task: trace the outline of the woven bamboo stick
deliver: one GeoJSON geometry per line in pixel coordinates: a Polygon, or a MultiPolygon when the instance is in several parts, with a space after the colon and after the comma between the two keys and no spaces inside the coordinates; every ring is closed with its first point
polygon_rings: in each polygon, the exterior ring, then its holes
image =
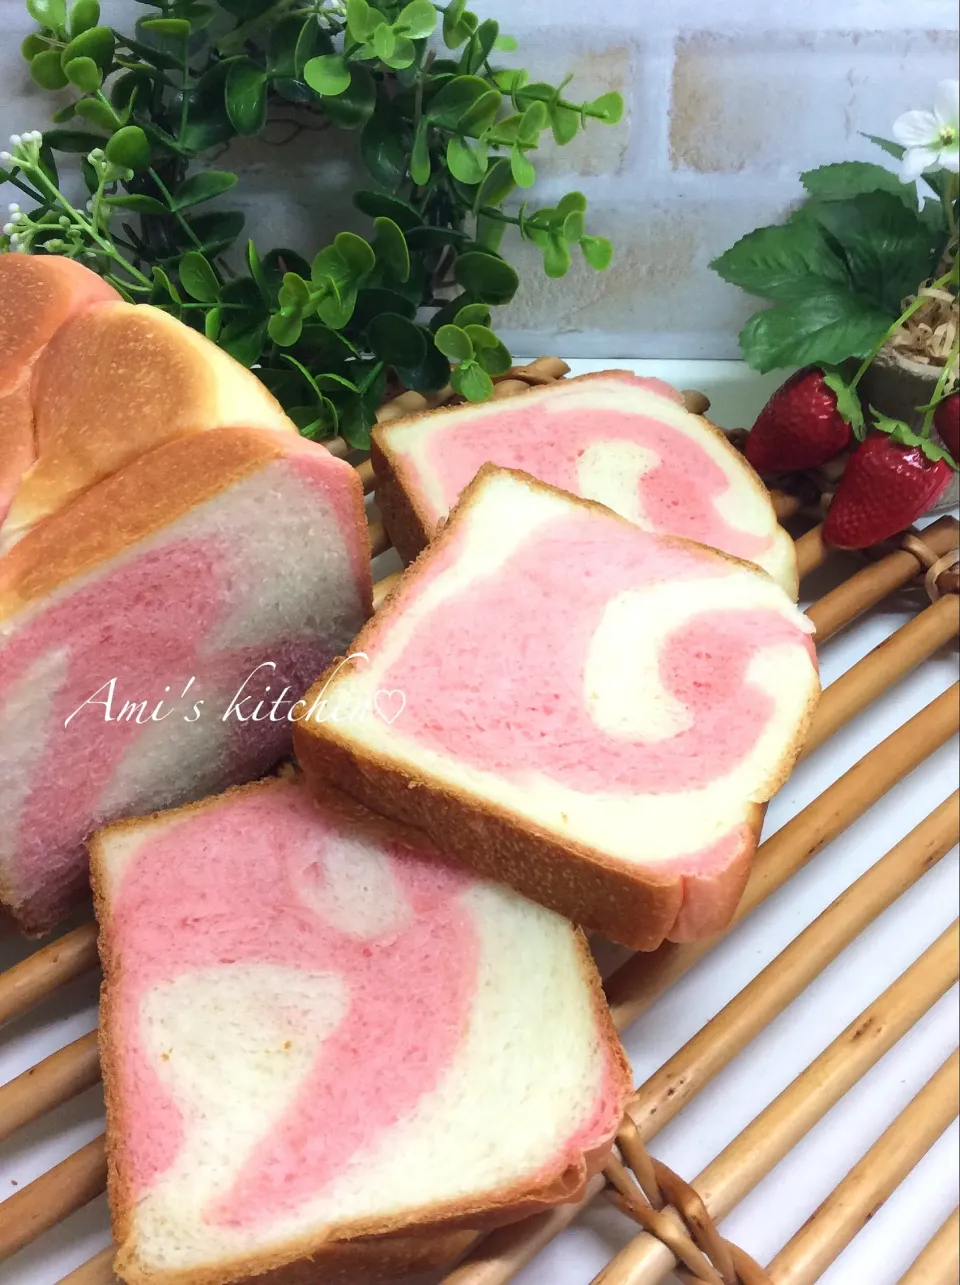
{"type": "Polygon", "coordinates": [[[375,557],[389,549],[392,546],[389,538],[382,523],[378,521],[369,525],[369,533],[371,548],[371,557],[375,557]]]}
{"type": "MultiPolygon", "coordinates": [[[[953,735],[960,724],[960,685],[956,683],[873,749],[822,794],[761,845],[733,924],[746,917],[883,795],[953,735]]],[[[605,986],[615,1020],[620,1030],[631,1023],[712,948],[718,938],[679,945],[668,943],[653,953],[635,955],[610,977],[605,986]]]]}
{"type": "Polygon", "coordinates": [[[801,581],[814,570],[825,562],[831,551],[822,541],[822,524],[816,526],[798,538],[795,543],[798,570],[798,574],[801,581]]]}
{"type": "Polygon", "coordinates": [[[955,792],[836,899],[751,982],[638,1089],[628,1109],[645,1141],[660,1131],[703,1087],[779,1015],[858,935],[955,845],[960,835],[960,792],[955,792]]]}
{"type": "Polygon", "coordinates": [[[54,1053],[0,1088],[0,1141],[5,1140],[15,1131],[98,1082],[100,1075],[97,1032],[93,1031],[54,1053]]]}
{"type": "MultiPolygon", "coordinates": [[[[957,954],[960,935],[956,921],[771,1103],[692,1181],[709,1213],[718,1221],[727,1215],[902,1036],[956,981],[960,972],[957,954]]],[[[677,1262],[665,1244],[642,1232],[598,1276],[593,1285],[658,1285],[677,1262]]],[[[680,1215],[670,1211],[678,1229],[684,1228],[680,1215]]]]}
{"type": "Polygon", "coordinates": [[[889,1198],[958,1113],[960,1106],[960,1055],[956,1050],[767,1267],[775,1285],[813,1285],[868,1221],[872,1213],[889,1198]]]}
{"type": "Polygon", "coordinates": [[[20,1015],[58,988],[96,966],[98,959],[96,945],[97,926],[92,922],[80,926],[39,950],[20,963],[0,974],[0,1025],[20,1015]]]}
{"type": "Polygon", "coordinates": [[[115,1248],[111,1246],[102,1251],[60,1280],[59,1285],[115,1285],[116,1279],[112,1266],[115,1254],[115,1248]]]}
{"type": "Polygon", "coordinates": [[[4,1261],[33,1241],[43,1233],[99,1195],[104,1190],[106,1181],[106,1155],[104,1138],[101,1134],[47,1172],[0,1203],[0,1262],[4,1261]]]}
{"type": "Polygon", "coordinates": [[[898,1285],[955,1285],[960,1275],[960,1207],[957,1207],[948,1217],[898,1282],[898,1285]]]}
{"type": "MultiPolygon", "coordinates": [[[[693,1038],[637,1090],[628,1109],[645,1141],[649,1141],[818,976],[857,935],[945,854],[956,841],[960,824],[955,793],[850,887],[693,1038]]],[[[579,1203],[561,1206],[543,1215],[496,1231],[485,1237],[457,1269],[444,1278],[444,1285],[504,1285],[577,1217],[604,1187],[600,1180],[590,1185],[579,1203]]]]}
{"type": "Polygon", "coordinates": [[[897,630],[830,685],[824,694],[817,709],[801,755],[803,759],[939,648],[960,632],[960,597],[947,594],[897,630]]]}
{"type": "MultiPolygon", "coordinates": [[[[914,554],[901,548],[865,567],[822,598],[808,610],[807,614],[817,626],[817,642],[832,636],[851,621],[916,576],[922,567],[914,554]]],[[[938,556],[945,554],[957,545],[958,529],[956,519],[945,517],[923,530],[922,541],[938,556]]]]}

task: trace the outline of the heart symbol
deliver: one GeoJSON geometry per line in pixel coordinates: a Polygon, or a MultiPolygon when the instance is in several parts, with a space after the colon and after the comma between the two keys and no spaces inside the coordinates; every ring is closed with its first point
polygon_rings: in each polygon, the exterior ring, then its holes
{"type": "Polygon", "coordinates": [[[399,689],[390,690],[378,689],[374,695],[373,706],[379,717],[388,724],[392,724],[403,711],[406,704],[406,697],[404,692],[399,689]],[[386,706],[386,711],[381,704],[382,698],[386,706]]]}

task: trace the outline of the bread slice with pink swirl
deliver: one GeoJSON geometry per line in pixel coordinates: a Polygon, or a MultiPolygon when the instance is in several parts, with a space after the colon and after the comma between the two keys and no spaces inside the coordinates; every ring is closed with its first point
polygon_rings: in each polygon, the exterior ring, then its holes
{"type": "Polygon", "coordinates": [[[679,394],[665,382],[614,369],[558,381],[511,398],[482,405],[462,405],[382,423],[373,432],[372,457],[377,476],[377,498],[388,532],[403,557],[412,559],[428,541],[484,462],[525,471],[545,482],[604,504],[649,532],[686,537],[762,566],[795,600],[797,593],[797,570],[793,542],[779,525],[768,492],[746,460],[709,421],[686,410],[679,394]]]}
{"type": "Polygon", "coordinates": [[[333,783],[379,812],[417,825],[461,861],[624,945],[643,950],[712,933],[728,923],[742,893],[762,819],[762,805],[785,779],[800,748],[820,691],[811,624],[773,581],[756,567],[695,543],[646,533],[603,506],[571,496],[523,474],[486,466],[467,489],[450,518],[350,648],[309,692],[295,734],[296,751],[310,780],[333,783]]]}
{"type": "Polygon", "coordinates": [[[266,1273],[271,1280],[363,1280],[367,1269],[423,1265],[449,1254],[456,1229],[497,1225],[578,1196],[608,1155],[632,1083],[584,939],[563,918],[446,862],[424,837],[386,824],[339,796],[312,797],[300,780],[274,778],[178,810],[109,826],[92,843],[92,869],[105,974],[101,1016],[101,1045],[108,1117],[109,1191],[119,1253],[115,1270],[130,1285],[217,1284],[266,1273]]]}

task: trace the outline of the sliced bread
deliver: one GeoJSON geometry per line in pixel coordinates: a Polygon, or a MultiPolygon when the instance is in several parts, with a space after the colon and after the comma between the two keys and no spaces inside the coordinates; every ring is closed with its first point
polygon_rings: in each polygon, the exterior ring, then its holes
{"type": "Polygon", "coordinates": [[[608,506],[647,531],[689,538],[760,565],[795,599],[797,595],[797,570],[793,543],[778,523],[769,495],[757,475],[719,430],[702,417],[686,411],[679,394],[663,381],[637,377],[625,371],[606,371],[557,382],[502,401],[426,412],[375,427],[371,454],[377,477],[377,497],[385,525],[402,557],[412,559],[425,545],[484,462],[525,471],[546,482],[608,506]]]}
{"type": "Polygon", "coordinates": [[[394,828],[335,795],[314,799],[298,780],[274,778],[179,810],[115,824],[95,837],[90,853],[105,976],[100,1033],[108,1123],[109,1189],[120,1277],[132,1285],[217,1285],[253,1276],[273,1283],[329,1281],[343,1264],[352,1282],[364,1269],[419,1266],[451,1243],[425,1234],[497,1225],[578,1196],[606,1158],[632,1086],[583,937],[559,916],[445,863],[423,836],[394,828]]]}
{"type": "Polygon", "coordinates": [[[421,827],[461,861],[626,946],[646,949],[715,932],[728,923],[741,894],[761,822],[761,805],[782,784],[800,748],[820,690],[810,622],[759,568],[692,542],[648,534],[606,508],[545,485],[523,474],[486,466],[464,493],[448,521],[353,644],[309,692],[295,731],[295,747],[308,779],[335,784],[377,811],[421,827]]]}
{"type": "Polygon", "coordinates": [[[332,657],[346,646],[371,611],[369,548],[361,487],[354,470],[321,447],[296,436],[263,430],[220,428],[179,438],[141,456],[29,531],[0,561],[0,895],[25,930],[41,932],[63,916],[86,886],[85,841],[94,828],[116,818],[173,805],[262,774],[291,747],[291,705],[332,657]]]}

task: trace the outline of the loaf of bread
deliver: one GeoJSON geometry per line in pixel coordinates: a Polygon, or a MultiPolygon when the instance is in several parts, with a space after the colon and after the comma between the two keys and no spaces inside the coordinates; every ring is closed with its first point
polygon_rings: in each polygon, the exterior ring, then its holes
{"type": "MultiPolygon", "coordinates": [[[[97,826],[123,816],[174,805],[262,774],[291,748],[290,708],[312,679],[350,640],[371,611],[369,547],[361,487],[354,470],[317,444],[304,441],[257,379],[197,333],[153,309],[102,301],[80,308],[58,329],[48,315],[34,336],[52,332],[48,343],[31,357],[30,398],[38,453],[14,494],[2,532],[9,538],[0,566],[0,897],[26,931],[43,932],[63,915],[87,886],[85,840],[97,826]]],[[[58,287],[60,260],[17,255],[8,259],[33,282],[47,272],[58,287]]],[[[12,272],[1,259],[0,297],[8,301],[12,272]]],[[[62,301],[66,313],[85,295],[77,289],[62,301]]]]}
{"type": "Polygon", "coordinates": [[[364,1269],[420,1265],[449,1253],[454,1230],[497,1225],[579,1196],[608,1153],[632,1085],[584,940],[566,921],[502,887],[477,880],[444,860],[421,835],[396,829],[336,795],[314,799],[298,780],[273,778],[172,812],[118,823],[94,837],[91,862],[105,975],[100,1028],[108,1126],[109,1190],[121,1278],[133,1285],[216,1285],[253,1276],[277,1284],[314,1282],[364,1279],[364,1269]]]}
{"type": "Polygon", "coordinates": [[[296,751],[309,780],[338,786],[372,808],[420,827],[459,860],[624,945],[643,950],[712,933],[726,926],[742,893],[766,801],[785,779],[799,750],[820,690],[810,622],[760,569],[692,542],[648,534],[599,504],[573,497],[522,474],[486,466],[464,493],[448,521],[353,644],[309,692],[295,734],[296,751]]]}
{"type": "Polygon", "coordinates": [[[386,528],[401,555],[408,561],[422,549],[484,462],[522,470],[550,484],[605,504],[649,532],[686,537],[762,566],[794,599],[797,595],[797,570],[793,543],[778,523],[768,492],[750,466],[713,424],[685,409],[680,395],[666,383],[620,371],[607,371],[559,381],[515,397],[478,406],[467,404],[382,423],[373,430],[372,457],[377,477],[377,498],[386,528]]]}

